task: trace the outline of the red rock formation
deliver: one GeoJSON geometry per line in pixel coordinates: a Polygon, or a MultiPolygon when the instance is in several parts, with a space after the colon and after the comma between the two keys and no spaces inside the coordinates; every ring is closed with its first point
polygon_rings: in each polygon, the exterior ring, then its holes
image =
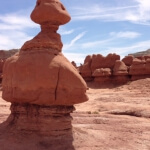
{"type": "Polygon", "coordinates": [[[126,66],[131,66],[133,61],[133,58],[135,58],[131,55],[127,56],[124,56],[126,57],[121,60],[125,63],[126,66]]]}
{"type": "Polygon", "coordinates": [[[137,58],[136,57],[133,61],[133,62],[130,68],[129,73],[131,75],[138,75],[145,74],[145,61],[141,60],[137,58]],[[142,71],[141,72],[141,70],[142,70],[142,71]]]}
{"type": "Polygon", "coordinates": [[[87,81],[91,81],[92,79],[92,73],[91,69],[92,57],[93,56],[90,55],[86,56],[86,57],[84,61],[84,64],[82,66],[80,70],[80,73],[85,80],[87,81]]]}
{"type": "Polygon", "coordinates": [[[4,62],[4,60],[0,59],[0,81],[2,78],[2,74],[4,62]]]}
{"type": "Polygon", "coordinates": [[[109,54],[105,57],[99,54],[98,55],[94,55],[93,54],[91,67],[92,73],[96,70],[94,69],[105,68],[109,68],[113,69],[113,68],[115,64],[116,60],[120,60],[120,56],[115,54],[109,54]]]}
{"type": "MultiPolygon", "coordinates": [[[[69,22],[70,17],[66,10],[59,0],[38,0],[36,6],[31,15],[32,20],[37,23],[41,24],[41,32],[35,37],[31,40],[26,42],[22,47],[19,53],[7,59],[4,65],[3,81],[2,83],[3,87],[3,91],[2,95],[3,99],[7,101],[12,103],[11,108],[11,114],[7,120],[8,124],[7,128],[16,134],[30,135],[31,132],[36,134],[43,137],[51,137],[52,140],[56,140],[61,137],[65,138],[65,136],[69,136],[69,139],[72,139],[72,132],[71,119],[70,114],[74,109],[73,105],[79,103],[89,100],[86,94],[87,86],[85,82],[78,72],[76,68],[67,60],[61,52],[62,44],[60,36],[57,32],[58,26],[69,22]]],[[[69,140],[71,148],[68,145],[67,149],[73,149],[72,140],[69,140]]]]}
{"type": "Polygon", "coordinates": [[[56,32],[59,26],[66,23],[70,20],[70,17],[63,5],[57,0],[44,0],[42,1],[38,0],[36,6],[31,15],[32,20],[41,25],[41,31],[36,37],[31,40],[26,42],[22,47],[19,53],[12,57],[7,60],[4,66],[3,92],[3,98],[7,101],[12,102],[27,103],[50,106],[51,105],[71,105],[82,102],[87,101],[86,90],[87,87],[86,84],[75,68],[72,65],[61,53],[62,43],[60,39],[60,35],[56,32]]]}
{"type": "Polygon", "coordinates": [[[4,62],[4,60],[2,59],[0,59],[0,73],[2,73],[4,62]]]}
{"type": "Polygon", "coordinates": [[[96,77],[105,76],[111,76],[111,69],[109,68],[99,68],[101,69],[96,69],[92,75],[92,76],[96,77]]]}
{"type": "Polygon", "coordinates": [[[145,68],[147,73],[150,75],[150,59],[149,57],[146,61],[145,68]]]}
{"type": "Polygon", "coordinates": [[[13,49],[9,50],[0,50],[0,59],[5,60],[10,57],[12,56],[20,50],[18,49],[13,49]]]}
{"type": "Polygon", "coordinates": [[[75,62],[73,61],[71,63],[76,69],[77,67],[77,66],[75,62]]]}
{"type": "Polygon", "coordinates": [[[145,57],[144,55],[145,60],[150,59],[150,55],[146,55],[145,57]]]}
{"type": "Polygon", "coordinates": [[[117,60],[113,69],[113,76],[114,74],[113,79],[113,83],[116,84],[123,84],[129,81],[130,80],[128,74],[128,68],[123,61],[121,61],[117,60]]]}
{"type": "Polygon", "coordinates": [[[10,50],[0,50],[0,79],[2,79],[2,75],[3,77],[2,73],[3,75],[3,67],[6,60],[6,59],[10,57],[19,51],[18,49],[14,49],[10,50]]]}
{"type": "MultiPolygon", "coordinates": [[[[146,69],[146,61],[145,60],[141,60],[137,58],[136,57],[133,61],[133,63],[130,68],[129,73],[132,77],[132,80],[135,80],[145,78],[150,76],[150,72],[146,69]]],[[[147,61],[147,65],[148,67],[148,62],[150,61],[147,61]]]]}
{"type": "Polygon", "coordinates": [[[112,82],[111,81],[111,76],[110,78],[111,74],[111,69],[109,68],[103,68],[99,69],[96,69],[92,75],[94,77],[94,81],[96,82],[103,83],[101,84],[106,83],[112,82]]]}
{"type": "Polygon", "coordinates": [[[140,60],[145,61],[145,57],[143,56],[137,56],[139,57],[134,57],[140,60]]]}
{"type": "Polygon", "coordinates": [[[118,76],[123,75],[121,76],[125,75],[128,75],[128,68],[123,61],[117,60],[115,63],[115,65],[113,69],[113,75],[118,76]]]}
{"type": "Polygon", "coordinates": [[[12,122],[13,122],[13,126],[10,128],[13,130],[17,130],[22,131],[26,134],[30,134],[32,132],[36,132],[37,135],[44,136],[62,136],[68,134],[68,132],[71,132],[72,125],[71,124],[72,118],[70,115],[71,112],[73,112],[74,108],[73,106],[44,106],[34,105],[14,103],[11,106],[10,111],[11,109],[11,114],[8,119],[7,121],[12,122]]]}
{"type": "Polygon", "coordinates": [[[95,54],[91,56],[87,56],[84,63],[81,67],[80,72],[85,81],[91,81],[93,80],[97,82],[111,82],[115,84],[123,84],[130,80],[130,78],[133,80],[135,80],[143,78],[150,77],[149,61],[150,57],[150,56],[143,56],[139,59],[132,56],[131,55],[127,56],[120,61],[120,56],[115,54],[109,54],[109,55],[105,57],[100,54],[95,55],[95,54]],[[109,71],[105,68],[107,68],[112,71],[109,71]],[[113,74],[109,73],[112,72],[113,72],[113,74]],[[129,72],[130,69],[130,74],[129,72]]]}

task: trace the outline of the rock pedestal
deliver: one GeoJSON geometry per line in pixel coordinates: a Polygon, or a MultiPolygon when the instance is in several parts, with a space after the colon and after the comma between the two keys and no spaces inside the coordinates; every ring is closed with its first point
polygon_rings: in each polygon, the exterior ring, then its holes
{"type": "Polygon", "coordinates": [[[10,125],[11,124],[13,124],[13,130],[21,131],[22,132],[27,134],[34,133],[35,133],[42,136],[61,136],[69,134],[71,134],[72,129],[72,125],[71,124],[72,118],[70,115],[70,113],[72,113],[74,109],[74,107],[72,106],[43,106],[27,104],[12,103],[11,108],[11,114],[9,118],[10,125]]]}

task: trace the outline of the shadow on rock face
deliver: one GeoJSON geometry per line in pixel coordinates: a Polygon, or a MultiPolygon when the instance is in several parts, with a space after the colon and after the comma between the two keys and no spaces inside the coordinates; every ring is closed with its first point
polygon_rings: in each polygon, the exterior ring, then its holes
{"type": "Polygon", "coordinates": [[[18,104],[12,104],[11,109],[11,113],[7,120],[1,124],[0,125],[0,141],[1,149],[4,150],[13,150],[11,149],[20,150],[25,150],[29,149],[38,150],[75,150],[73,144],[72,126],[71,124],[72,118],[69,113],[73,111],[73,106],[54,106],[46,107],[36,105],[18,104]]]}

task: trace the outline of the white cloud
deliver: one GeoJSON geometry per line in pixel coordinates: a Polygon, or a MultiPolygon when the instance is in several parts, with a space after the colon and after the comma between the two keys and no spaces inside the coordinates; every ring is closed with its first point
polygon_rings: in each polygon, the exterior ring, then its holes
{"type": "Polygon", "coordinates": [[[137,5],[133,6],[125,6],[127,7],[123,6],[117,7],[111,6],[113,7],[108,7],[97,5],[97,9],[95,9],[95,5],[91,5],[89,6],[85,6],[84,10],[82,7],[77,9],[78,8],[72,8],[77,11],[76,12],[75,14],[75,10],[72,16],[74,17],[72,17],[74,21],[77,20],[92,20],[109,21],[123,21],[126,16],[128,13],[128,11],[133,10],[139,7],[137,5]],[[123,16],[125,17],[122,17],[123,16]]]}
{"type": "Polygon", "coordinates": [[[92,48],[92,49],[100,47],[108,47],[106,46],[113,44],[111,43],[115,43],[115,41],[119,39],[121,42],[121,37],[122,39],[125,38],[130,39],[134,39],[140,36],[141,34],[137,32],[130,31],[126,31],[124,32],[111,32],[110,35],[111,37],[104,40],[92,41],[88,42],[80,43],[80,46],[79,47],[83,49],[92,48]]]}
{"type": "Polygon", "coordinates": [[[38,27],[38,25],[32,22],[28,17],[29,16],[20,15],[16,13],[17,14],[6,14],[2,16],[1,14],[0,17],[0,23],[1,21],[0,25],[4,31],[4,29],[6,30],[11,29],[14,30],[12,29],[17,29],[21,30],[19,29],[29,28],[33,28],[38,27]]]}
{"type": "Polygon", "coordinates": [[[29,30],[34,28],[38,28],[38,25],[32,22],[29,17],[28,15],[24,15],[19,12],[15,13],[0,15],[0,49],[9,50],[7,49],[20,48],[23,44],[24,42],[28,40],[33,38],[34,37],[27,34],[26,35],[26,30],[29,30]]]}
{"type": "Polygon", "coordinates": [[[82,16],[92,14],[97,14],[102,12],[102,7],[98,5],[92,4],[92,5],[91,9],[89,9],[91,5],[89,5],[88,2],[86,7],[79,6],[75,6],[70,8],[71,10],[71,16],[82,16]]]}
{"type": "Polygon", "coordinates": [[[75,21],[87,21],[91,20],[106,21],[127,21],[138,24],[146,25],[150,25],[150,1],[148,0],[134,0],[134,5],[133,2],[131,6],[130,4],[124,6],[123,3],[121,6],[121,2],[119,5],[115,6],[114,5],[110,6],[109,7],[104,5],[102,6],[99,4],[98,3],[96,7],[95,4],[88,5],[88,3],[83,9],[82,5],[81,7],[72,7],[72,11],[71,9],[72,15],[72,20],[75,21]]]}
{"type": "MultiPolygon", "coordinates": [[[[104,56],[108,55],[110,53],[115,53],[120,55],[121,57],[122,58],[128,55],[129,54],[145,50],[150,48],[150,40],[145,41],[137,42],[131,45],[124,47],[113,47],[113,46],[105,48],[105,50],[101,51],[94,51],[95,54],[102,54],[104,56]]],[[[79,66],[81,62],[82,63],[83,63],[86,56],[91,54],[92,55],[93,53],[88,51],[85,53],[65,53],[64,51],[65,56],[71,61],[75,61],[79,66]]]]}
{"type": "Polygon", "coordinates": [[[145,40],[147,41],[143,41],[137,42],[131,45],[124,47],[126,46],[122,47],[108,47],[106,51],[104,52],[107,54],[113,51],[113,52],[118,54],[122,56],[125,56],[131,53],[137,52],[149,49],[150,47],[150,40],[145,40]]]}
{"type": "Polygon", "coordinates": [[[135,0],[139,3],[139,7],[140,17],[141,19],[146,22],[147,20],[150,21],[150,14],[149,16],[150,12],[150,1],[148,0],[135,0]]]}
{"type": "MultiPolygon", "coordinates": [[[[61,27],[58,32],[62,35],[67,35],[67,40],[70,39],[67,43],[64,44],[63,51],[67,57],[70,61],[74,61],[78,63],[82,63],[86,55],[91,53],[92,54],[97,52],[106,55],[109,53],[116,52],[122,56],[134,52],[147,49],[149,48],[150,42],[149,40],[132,44],[125,47],[118,47],[117,45],[121,43],[124,38],[130,39],[138,38],[141,34],[137,32],[129,31],[111,32],[110,34],[111,36],[106,38],[106,35],[103,40],[97,39],[94,41],[90,40],[93,39],[89,36],[83,40],[82,38],[85,36],[86,32],[81,32],[87,30],[84,28],[80,29],[80,31],[76,33],[77,29],[69,29],[66,27],[61,27]],[[67,53],[72,50],[73,53],[67,53]],[[105,49],[104,51],[100,51],[100,50],[105,49]],[[72,36],[76,34],[74,38],[72,36]]],[[[150,0],[132,0],[132,5],[131,3],[127,5],[126,1],[122,2],[116,6],[110,2],[109,6],[104,4],[102,5],[99,3],[95,4],[91,0],[91,4],[85,3],[83,7],[79,5],[74,7],[70,7],[71,16],[73,21],[77,21],[82,20],[84,21],[89,20],[93,20],[93,25],[95,20],[102,21],[127,21],[139,24],[150,25],[150,0]],[[126,5],[121,4],[126,2],[126,5]]],[[[38,26],[30,20],[29,15],[25,15],[19,12],[11,14],[0,15],[0,49],[5,49],[20,48],[24,42],[32,38],[33,37],[25,33],[27,30],[29,34],[30,29],[37,28],[38,26]]],[[[80,24],[83,22],[79,22],[79,27],[85,26],[80,24]]]]}
{"type": "Polygon", "coordinates": [[[21,48],[21,47],[25,41],[34,38],[20,31],[10,31],[8,32],[4,32],[0,34],[0,49],[7,50],[15,48],[21,48]]]}
{"type": "Polygon", "coordinates": [[[150,1],[148,0],[134,0],[138,2],[140,7],[141,11],[145,11],[143,12],[148,11],[149,11],[150,5],[150,1]]]}
{"type": "Polygon", "coordinates": [[[71,41],[69,44],[64,44],[63,50],[67,50],[75,45],[75,43],[79,40],[84,36],[86,32],[83,32],[79,34],[73,39],[71,41]]]}
{"type": "Polygon", "coordinates": [[[65,28],[61,28],[58,30],[58,34],[59,33],[62,35],[67,35],[71,34],[76,30],[73,29],[69,30],[63,29],[65,28]]]}
{"type": "Polygon", "coordinates": [[[111,32],[110,35],[115,37],[118,38],[124,38],[133,39],[139,37],[141,34],[137,32],[127,31],[123,32],[111,32]]]}
{"type": "Polygon", "coordinates": [[[99,47],[106,44],[107,46],[108,43],[114,39],[115,38],[108,38],[110,39],[96,41],[90,42],[86,42],[81,44],[81,46],[83,49],[92,48],[99,47]]]}

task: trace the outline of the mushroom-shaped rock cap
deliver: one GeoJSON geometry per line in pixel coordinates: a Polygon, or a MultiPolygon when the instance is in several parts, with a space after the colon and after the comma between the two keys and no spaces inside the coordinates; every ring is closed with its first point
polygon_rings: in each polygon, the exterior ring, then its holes
{"type": "Polygon", "coordinates": [[[65,24],[70,21],[71,18],[67,11],[63,5],[60,1],[61,0],[37,0],[37,1],[36,5],[32,13],[31,14],[31,18],[34,22],[42,25],[43,24],[48,22],[49,23],[53,25],[61,25],[65,24]]]}

